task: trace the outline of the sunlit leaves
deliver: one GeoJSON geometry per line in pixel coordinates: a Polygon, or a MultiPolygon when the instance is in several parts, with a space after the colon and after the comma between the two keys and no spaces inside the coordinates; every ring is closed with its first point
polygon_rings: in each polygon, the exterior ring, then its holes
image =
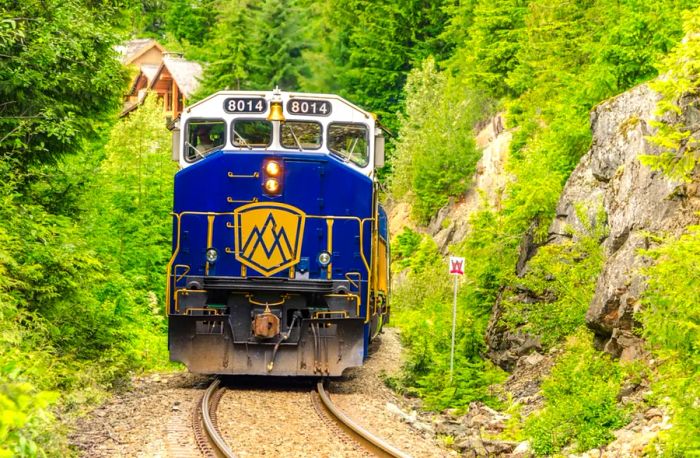
{"type": "Polygon", "coordinates": [[[676,240],[670,238],[664,239],[665,243],[644,253],[653,259],[653,265],[643,271],[648,279],[648,287],[642,298],[644,309],[639,317],[644,325],[643,335],[661,362],[654,390],[659,392],[657,398],[672,409],[674,428],[662,434],[662,443],[666,456],[686,456],[700,449],[700,310],[697,305],[700,294],[700,227],[691,227],[688,232],[676,240]]]}
{"type": "Polygon", "coordinates": [[[408,197],[412,205],[412,214],[417,221],[424,223],[441,207],[446,204],[450,196],[455,196],[464,191],[475,168],[478,156],[471,129],[478,115],[479,98],[475,92],[460,87],[444,73],[438,72],[433,59],[427,59],[419,69],[412,70],[406,85],[406,114],[400,118],[399,138],[393,157],[393,175],[390,180],[392,194],[408,197]]]}
{"type": "Polygon", "coordinates": [[[640,155],[640,161],[655,170],[660,170],[671,178],[690,182],[692,174],[700,160],[700,140],[691,132],[692,127],[679,120],[685,110],[690,111],[697,110],[697,102],[688,104],[688,97],[697,97],[700,93],[700,81],[697,76],[700,72],[700,8],[685,14],[684,30],[687,36],[663,61],[660,67],[663,76],[649,85],[663,97],[658,101],[656,115],[660,119],[652,124],[658,130],[646,139],[661,149],[658,155],[640,155]]]}
{"type": "Polygon", "coordinates": [[[545,408],[527,418],[525,429],[526,435],[531,438],[533,449],[537,455],[554,455],[567,445],[575,451],[581,452],[609,442],[614,438],[613,431],[624,424],[626,417],[625,413],[617,404],[616,400],[624,374],[618,365],[606,354],[593,350],[591,335],[581,330],[568,339],[564,352],[557,360],[556,364],[541,386],[545,401],[545,408]]]}
{"type": "Polygon", "coordinates": [[[18,165],[55,159],[78,148],[85,139],[96,135],[100,119],[117,105],[124,82],[124,74],[112,48],[115,38],[110,32],[111,26],[105,19],[105,14],[93,12],[81,0],[47,1],[28,0],[21,2],[12,2],[4,9],[0,34],[0,154],[3,160],[14,159],[18,165]]]}

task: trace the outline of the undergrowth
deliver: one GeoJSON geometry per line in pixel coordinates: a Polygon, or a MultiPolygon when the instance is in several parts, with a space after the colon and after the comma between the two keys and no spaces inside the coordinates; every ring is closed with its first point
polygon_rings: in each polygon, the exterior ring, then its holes
{"type": "Polygon", "coordinates": [[[671,457],[694,456],[700,455],[700,310],[697,305],[700,294],[700,227],[694,227],[677,240],[668,239],[659,247],[645,252],[656,262],[644,272],[648,277],[648,288],[642,298],[644,308],[639,317],[644,326],[642,333],[660,362],[657,376],[652,386],[655,401],[671,409],[673,429],[661,432],[658,448],[649,451],[671,457]]]}
{"type": "Polygon", "coordinates": [[[408,394],[420,396],[428,409],[439,410],[450,407],[464,410],[471,401],[482,401],[495,406],[499,403],[489,387],[503,380],[504,373],[480,355],[485,349],[483,332],[488,321],[488,314],[474,307],[472,299],[473,291],[470,285],[462,283],[457,299],[457,328],[455,350],[454,373],[450,378],[450,357],[453,277],[449,275],[446,264],[442,260],[433,241],[430,237],[407,230],[400,236],[395,238],[392,249],[396,253],[408,253],[406,243],[416,247],[409,256],[403,255],[396,257],[394,267],[401,265],[407,268],[406,277],[391,297],[396,310],[394,322],[401,330],[402,341],[409,352],[401,377],[387,381],[392,387],[408,394]],[[416,237],[421,239],[416,245],[416,237]]]}
{"type": "Polygon", "coordinates": [[[24,195],[14,191],[23,178],[0,164],[0,174],[7,179],[0,182],[0,325],[4,329],[0,337],[0,456],[68,456],[73,453],[68,446],[64,425],[90,405],[106,398],[108,391],[126,387],[133,372],[167,367],[165,322],[163,314],[163,273],[168,257],[168,243],[171,227],[167,214],[172,195],[171,181],[175,166],[169,160],[169,135],[162,122],[162,109],[153,99],[115,127],[105,151],[100,143],[52,164],[35,166],[30,172],[43,178],[24,188],[24,195]],[[110,164],[122,163],[111,169],[110,164]]]}
{"type": "Polygon", "coordinates": [[[543,346],[549,348],[571,334],[585,322],[585,316],[594,293],[597,279],[604,262],[604,254],[601,240],[606,235],[605,214],[601,207],[594,221],[590,221],[584,208],[578,208],[576,214],[585,229],[579,230],[569,229],[570,239],[541,247],[533,258],[529,261],[525,275],[521,278],[515,276],[509,281],[510,287],[503,301],[504,312],[503,321],[512,329],[516,329],[539,337],[543,346]]]}
{"type": "Polygon", "coordinates": [[[532,447],[537,455],[551,455],[560,451],[566,446],[575,452],[582,452],[609,442],[614,437],[612,432],[626,423],[626,411],[618,406],[616,399],[624,376],[624,370],[609,355],[596,351],[592,345],[592,334],[581,329],[567,339],[564,352],[558,359],[550,374],[544,381],[541,388],[545,401],[545,407],[540,411],[530,416],[525,422],[524,435],[532,440],[532,447]]]}

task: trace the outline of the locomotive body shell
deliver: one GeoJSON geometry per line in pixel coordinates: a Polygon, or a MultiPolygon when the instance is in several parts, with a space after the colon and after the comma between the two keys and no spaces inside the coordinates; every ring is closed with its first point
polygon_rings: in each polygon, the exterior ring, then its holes
{"type": "Polygon", "coordinates": [[[211,374],[289,375],[341,375],[345,369],[363,364],[369,342],[389,318],[388,291],[388,239],[386,215],[378,204],[374,171],[376,126],[373,117],[336,96],[278,93],[228,93],[219,93],[186,110],[180,122],[184,135],[175,143],[183,169],[176,174],[173,215],[173,252],[167,275],[167,310],[169,318],[169,348],[172,360],[184,362],[192,372],[211,374]],[[195,140],[194,131],[202,126],[221,126],[217,147],[209,153],[187,158],[187,151],[195,140]],[[294,116],[282,109],[294,99],[328,103],[329,116],[294,116]],[[266,110],[260,113],[222,113],[220,108],[231,100],[258,100],[264,100],[266,110]],[[267,132],[269,122],[269,140],[258,144],[236,130],[252,126],[267,132]],[[268,121],[276,101],[286,119],[268,121]],[[298,137],[311,131],[313,139],[303,145],[298,137]],[[367,151],[353,158],[359,143],[367,151]],[[271,191],[267,187],[271,177],[278,187],[271,191]],[[348,145],[347,151],[338,145],[348,145]]]}

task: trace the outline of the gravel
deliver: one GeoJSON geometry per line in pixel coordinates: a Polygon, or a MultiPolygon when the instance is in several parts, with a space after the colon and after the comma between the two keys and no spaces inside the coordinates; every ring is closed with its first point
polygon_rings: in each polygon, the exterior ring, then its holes
{"type": "MultiPolygon", "coordinates": [[[[74,425],[71,442],[83,457],[199,457],[191,427],[193,409],[212,378],[179,372],[170,374],[155,374],[134,379],[132,389],[111,399],[74,425]]],[[[231,377],[223,379],[229,389],[221,399],[218,414],[220,431],[238,457],[354,457],[367,455],[335,429],[322,422],[313,407],[311,396],[314,384],[312,380],[231,377]]],[[[439,457],[455,455],[435,440],[431,427],[424,422],[411,422],[413,416],[399,412],[412,410],[407,401],[398,397],[383,384],[382,376],[398,373],[401,365],[401,349],[397,332],[389,327],[372,345],[371,355],[364,366],[348,371],[345,377],[328,383],[328,391],[335,404],[359,424],[415,457],[439,457]]]]}
{"type": "Polygon", "coordinates": [[[126,393],[116,396],[96,409],[89,415],[77,422],[70,438],[71,442],[78,450],[81,456],[90,457],[199,457],[191,426],[191,420],[193,409],[209,382],[208,378],[182,372],[170,374],[155,374],[145,377],[135,378],[132,382],[132,389],[126,393]]]}

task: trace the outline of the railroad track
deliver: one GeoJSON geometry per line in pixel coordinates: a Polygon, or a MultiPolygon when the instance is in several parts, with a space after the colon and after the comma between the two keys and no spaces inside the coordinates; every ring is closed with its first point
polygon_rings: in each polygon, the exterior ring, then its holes
{"type": "MultiPolygon", "coordinates": [[[[324,388],[323,382],[319,381],[316,386],[316,390],[311,392],[312,405],[323,422],[336,432],[340,433],[339,437],[346,442],[350,441],[360,453],[370,456],[406,458],[411,456],[400,450],[362,427],[342,412],[338,407],[334,405],[324,388]]],[[[236,456],[223,439],[218,429],[216,413],[219,402],[226,388],[220,387],[220,380],[216,378],[203,395],[195,410],[193,421],[196,442],[203,455],[207,457],[219,457],[232,458],[236,456]]]]}
{"type": "Polygon", "coordinates": [[[220,379],[216,378],[203,395],[194,412],[193,424],[197,445],[204,456],[208,458],[216,458],[220,457],[229,458],[235,458],[236,455],[231,451],[218,430],[218,423],[216,415],[216,411],[220,400],[226,388],[220,388],[220,379]]]}

